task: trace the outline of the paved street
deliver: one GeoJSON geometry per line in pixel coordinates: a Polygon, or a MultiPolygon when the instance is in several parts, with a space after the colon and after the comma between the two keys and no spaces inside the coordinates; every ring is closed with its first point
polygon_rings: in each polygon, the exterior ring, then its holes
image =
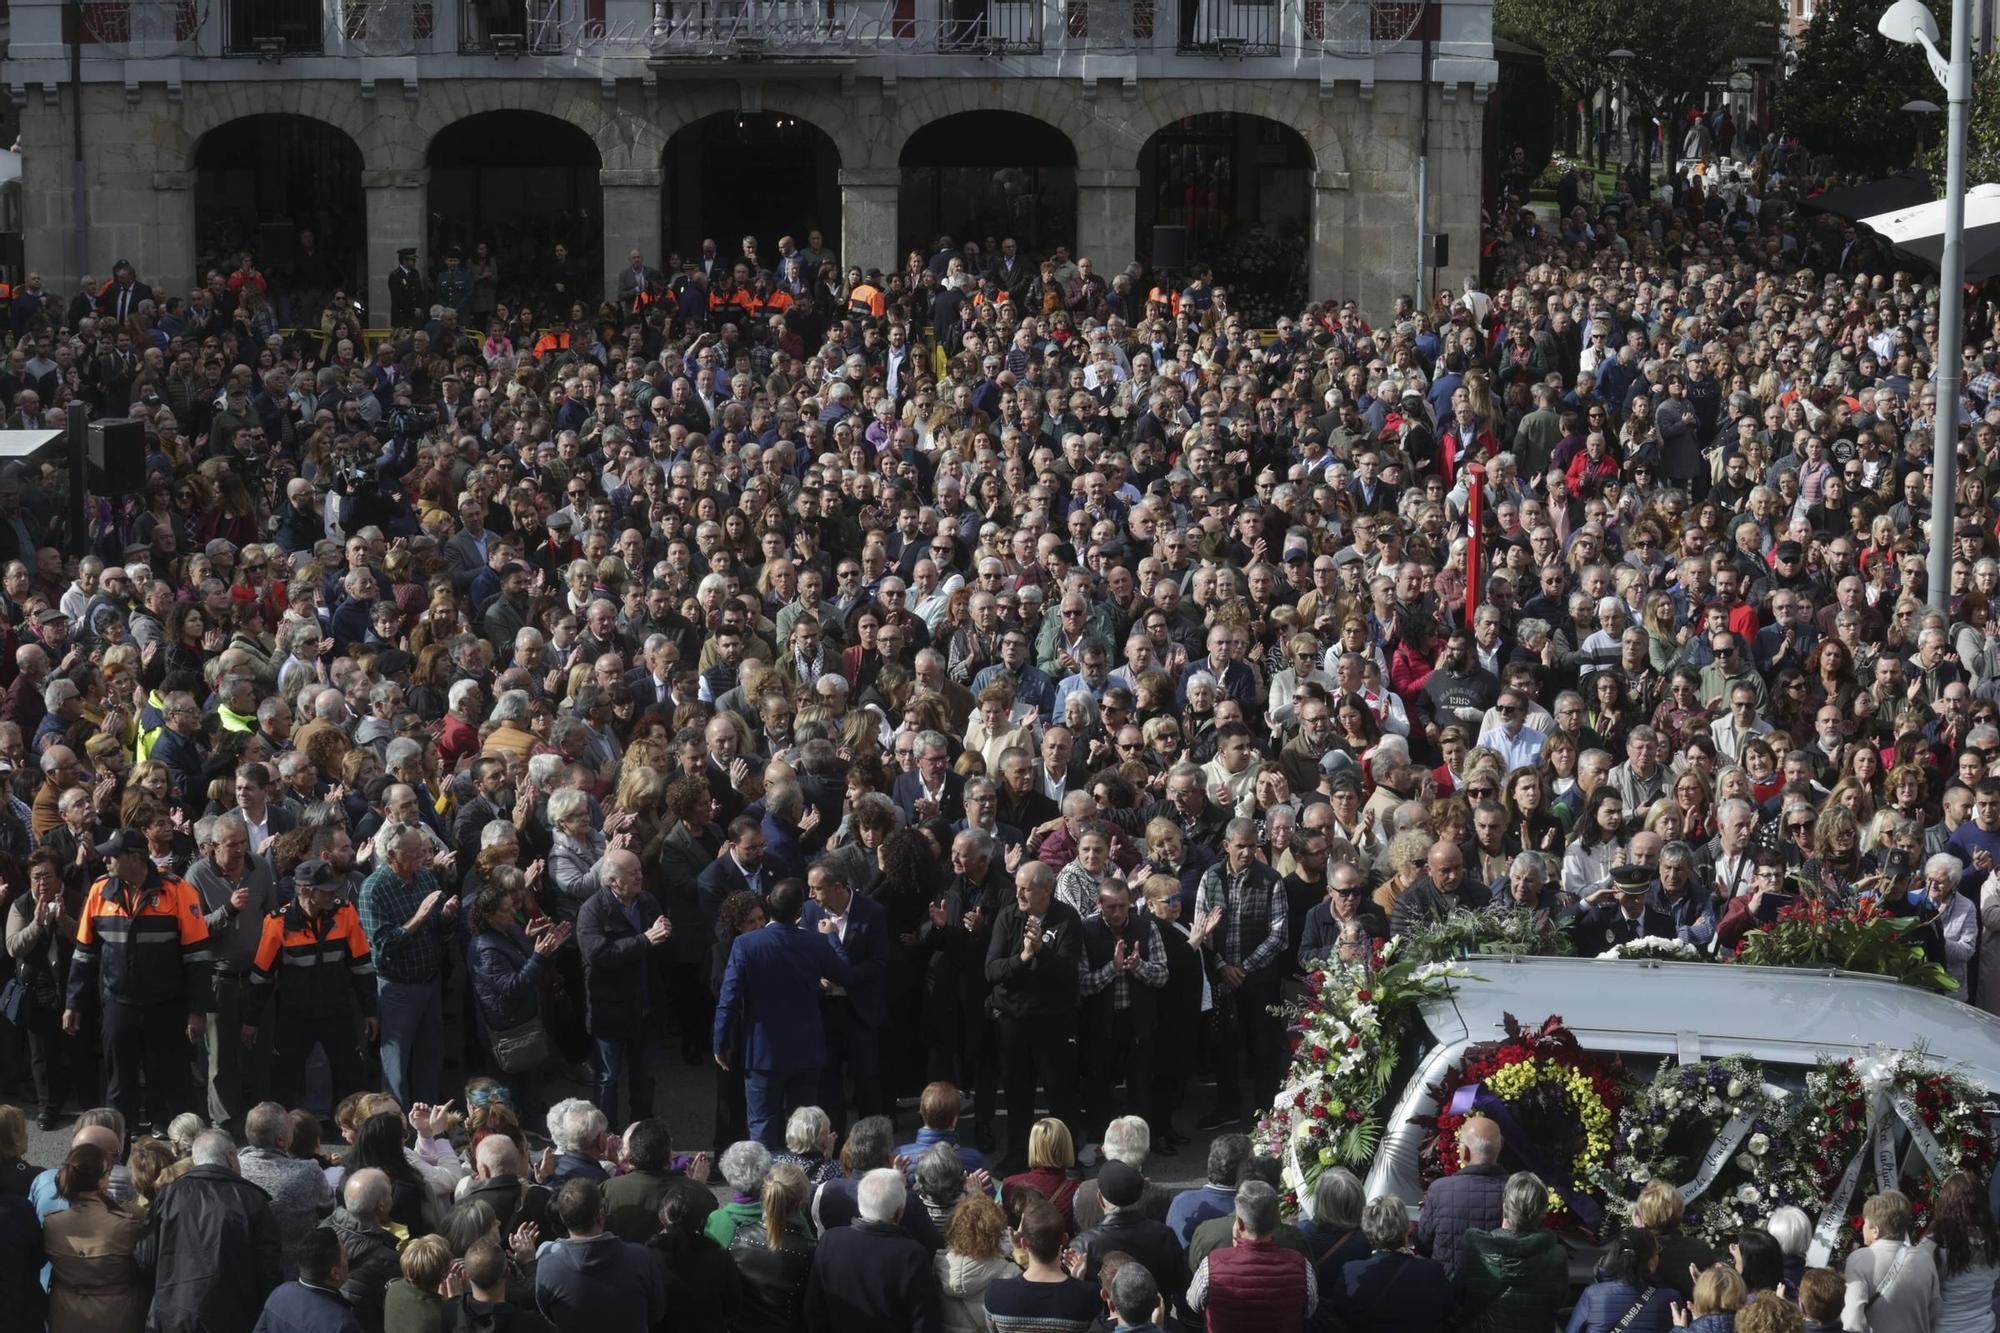
{"type": "MultiPolygon", "coordinates": [[[[711,1066],[690,1067],[670,1053],[659,1073],[660,1111],[671,1124],[677,1151],[709,1147],[713,1129],[714,1078],[711,1066]]],[[[1193,1143],[1183,1146],[1175,1157],[1153,1159],[1147,1174],[1156,1181],[1177,1186],[1199,1184],[1208,1144],[1214,1134],[1195,1134],[1193,1143]]],[[[58,1130],[44,1132],[35,1127],[31,1103],[25,1103],[29,1111],[29,1161],[41,1166],[55,1166],[67,1150],[73,1114],[67,1115],[58,1130]]],[[[1207,1109],[1209,1090],[1203,1085],[1193,1092],[1190,1110],[1183,1110],[1178,1119],[1184,1132],[1193,1133],[1191,1122],[1207,1109]]],[[[550,1086],[550,1097],[589,1096],[591,1090],[579,1084],[558,1082],[550,1086]]],[[[913,1138],[917,1122],[915,1109],[906,1109],[897,1114],[898,1133],[913,1138]]],[[[530,1126],[531,1132],[544,1133],[541,1126],[530,1126]]],[[[1249,1130],[1249,1123],[1236,1127],[1249,1130]]]]}

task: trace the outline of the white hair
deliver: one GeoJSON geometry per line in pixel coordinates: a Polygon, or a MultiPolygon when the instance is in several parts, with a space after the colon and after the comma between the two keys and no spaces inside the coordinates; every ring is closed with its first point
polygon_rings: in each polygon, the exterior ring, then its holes
{"type": "Polygon", "coordinates": [[[901,1215],[907,1198],[907,1190],[903,1173],[893,1168],[877,1168],[866,1173],[862,1178],[857,1189],[858,1210],[864,1220],[880,1223],[895,1223],[901,1215]]]}
{"type": "Polygon", "coordinates": [[[1136,1115],[1127,1115],[1112,1120],[1107,1126],[1103,1137],[1102,1150],[1107,1159],[1124,1163],[1136,1169],[1143,1169],[1150,1154],[1150,1128],[1144,1118],[1136,1115]]]}
{"type": "Polygon", "coordinates": [[[1955,882],[1962,878],[1965,872],[1965,863],[1959,858],[1947,852],[1940,852],[1931,856],[1925,863],[1925,875],[1946,874],[1955,882]]]}
{"type": "Polygon", "coordinates": [[[578,1152],[595,1147],[608,1127],[608,1122],[603,1112],[587,1099],[571,1098],[559,1102],[548,1111],[547,1122],[550,1137],[556,1147],[562,1152],[578,1152]]]}
{"type": "Polygon", "coordinates": [[[236,1145],[228,1133],[220,1129],[210,1128],[195,1137],[188,1155],[195,1166],[230,1166],[236,1150],[236,1145]]]}
{"type": "Polygon", "coordinates": [[[479,687],[476,681],[463,679],[452,684],[448,691],[448,705],[451,710],[456,711],[462,708],[468,696],[477,691],[479,687]]]}

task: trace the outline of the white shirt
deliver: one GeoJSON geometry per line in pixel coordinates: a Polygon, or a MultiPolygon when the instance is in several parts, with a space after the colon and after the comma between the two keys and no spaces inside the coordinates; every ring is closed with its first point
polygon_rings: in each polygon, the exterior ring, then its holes
{"type": "Polygon", "coordinates": [[[1545,733],[1525,725],[1511,738],[1503,727],[1495,727],[1482,731],[1477,742],[1479,746],[1492,748],[1501,756],[1504,770],[1509,771],[1518,767],[1532,767],[1538,763],[1545,740],[1545,733]]]}
{"type": "Polygon", "coordinates": [[[1771,724],[1756,716],[1747,727],[1738,728],[1730,716],[1726,714],[1711,724],[1710,733],[1720,756],[1729,763],[1740,763],[1742,748],[1752,738],[1770,733],[1773,729],[1771,724]]]}

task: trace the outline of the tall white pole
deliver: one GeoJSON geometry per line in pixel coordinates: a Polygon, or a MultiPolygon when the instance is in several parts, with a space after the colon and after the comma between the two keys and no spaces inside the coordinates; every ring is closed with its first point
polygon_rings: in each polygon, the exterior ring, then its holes
{"type": "Polygon", "coordinates": [[[1956,450],[1962,371],[1963,241],[1971,45],[1970,0],[1953,0],[1947,85],[1948,105],[1948,153],[1946,194],[1946,226],[1942,256],[1930,546],[1928,554],[1928,605],[1932,610],[1948,611],[1951,556],[1954,540],[1956,450]]]}

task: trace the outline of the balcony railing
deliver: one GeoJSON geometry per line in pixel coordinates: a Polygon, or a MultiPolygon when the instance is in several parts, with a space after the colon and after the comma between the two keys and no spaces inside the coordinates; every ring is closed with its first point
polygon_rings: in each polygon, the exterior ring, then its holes
{"type": "Polygon", "coordinates": [[[309,55],[397,56],[432,51],[453,42],[446,5],[456,7],[458,51],[504,56],[576,52],[673,60],[751,62],[766,59],[844,63],[879,54],[999,57],[1038,54],[1051,42],[1059,49],[1120,53],[1170,50],[1192,57],[1232,58],[1320,51],[1363,59],[1411,40],[1430,11],[1427,0],[658,0],[635,15],[629,5],[606,21],[607,0],[82,0],[63,6],[64,38],[125,58],[210,54],[278,60],[309,55]]]}
{"type": "Polygon", "coordinates": [[[125,59],[153,58],[196,53],[208,16],[208,0],[87,0],[61,9],[63,41],[95,49],[98,53],[125,59]]]}
{"type": "Polygon", "coordinates": [[[847,58],[885,50],[995,55],[1035,53],[1043,49],[1044,8],[1041,0],[938,0],[935,14],[919,16],[913,0],[660,0],[649,45],[655,57],[739,60],[847,58]]]}
{"type": "Polygon", "coordinates": [[[321,54],[325,45],[325,19],[322,0],[224,0],[223,54],[233,56],[256,56],[264,58],[321,54]]]}
{"type": "MultiPolygon", "coordinates": [[[[585,0],[462,0],[460,15],[460,47],[461,51],[527,54],[556,54],[590,38],[585,0]]],[[[594,31],[602,33],[601,21],[594,31]]]]}
{"type": "Polygon", "coordinates": [[[1179,52],[1246,55],[1276,55],[1283,44],[1284,8],[1277,0],[1179,0],[1177,47],[1179,52]]]}
{"type": "Polygon", "coordinates": [[[850,52],[856,36],[849,28],[856,7],[823,0],[687,0],[657,5],[649,46],[655,56],[760,58],[765,55],[782,56],[842,55],[850,52]]]}
{"type": "Polygon", "coordinates": [[[435,30],[435,0],[339,0],[339,36],[342,44],[351,52],[364,55],[388,56],[411,54],[428,49],[435,30]]]}

